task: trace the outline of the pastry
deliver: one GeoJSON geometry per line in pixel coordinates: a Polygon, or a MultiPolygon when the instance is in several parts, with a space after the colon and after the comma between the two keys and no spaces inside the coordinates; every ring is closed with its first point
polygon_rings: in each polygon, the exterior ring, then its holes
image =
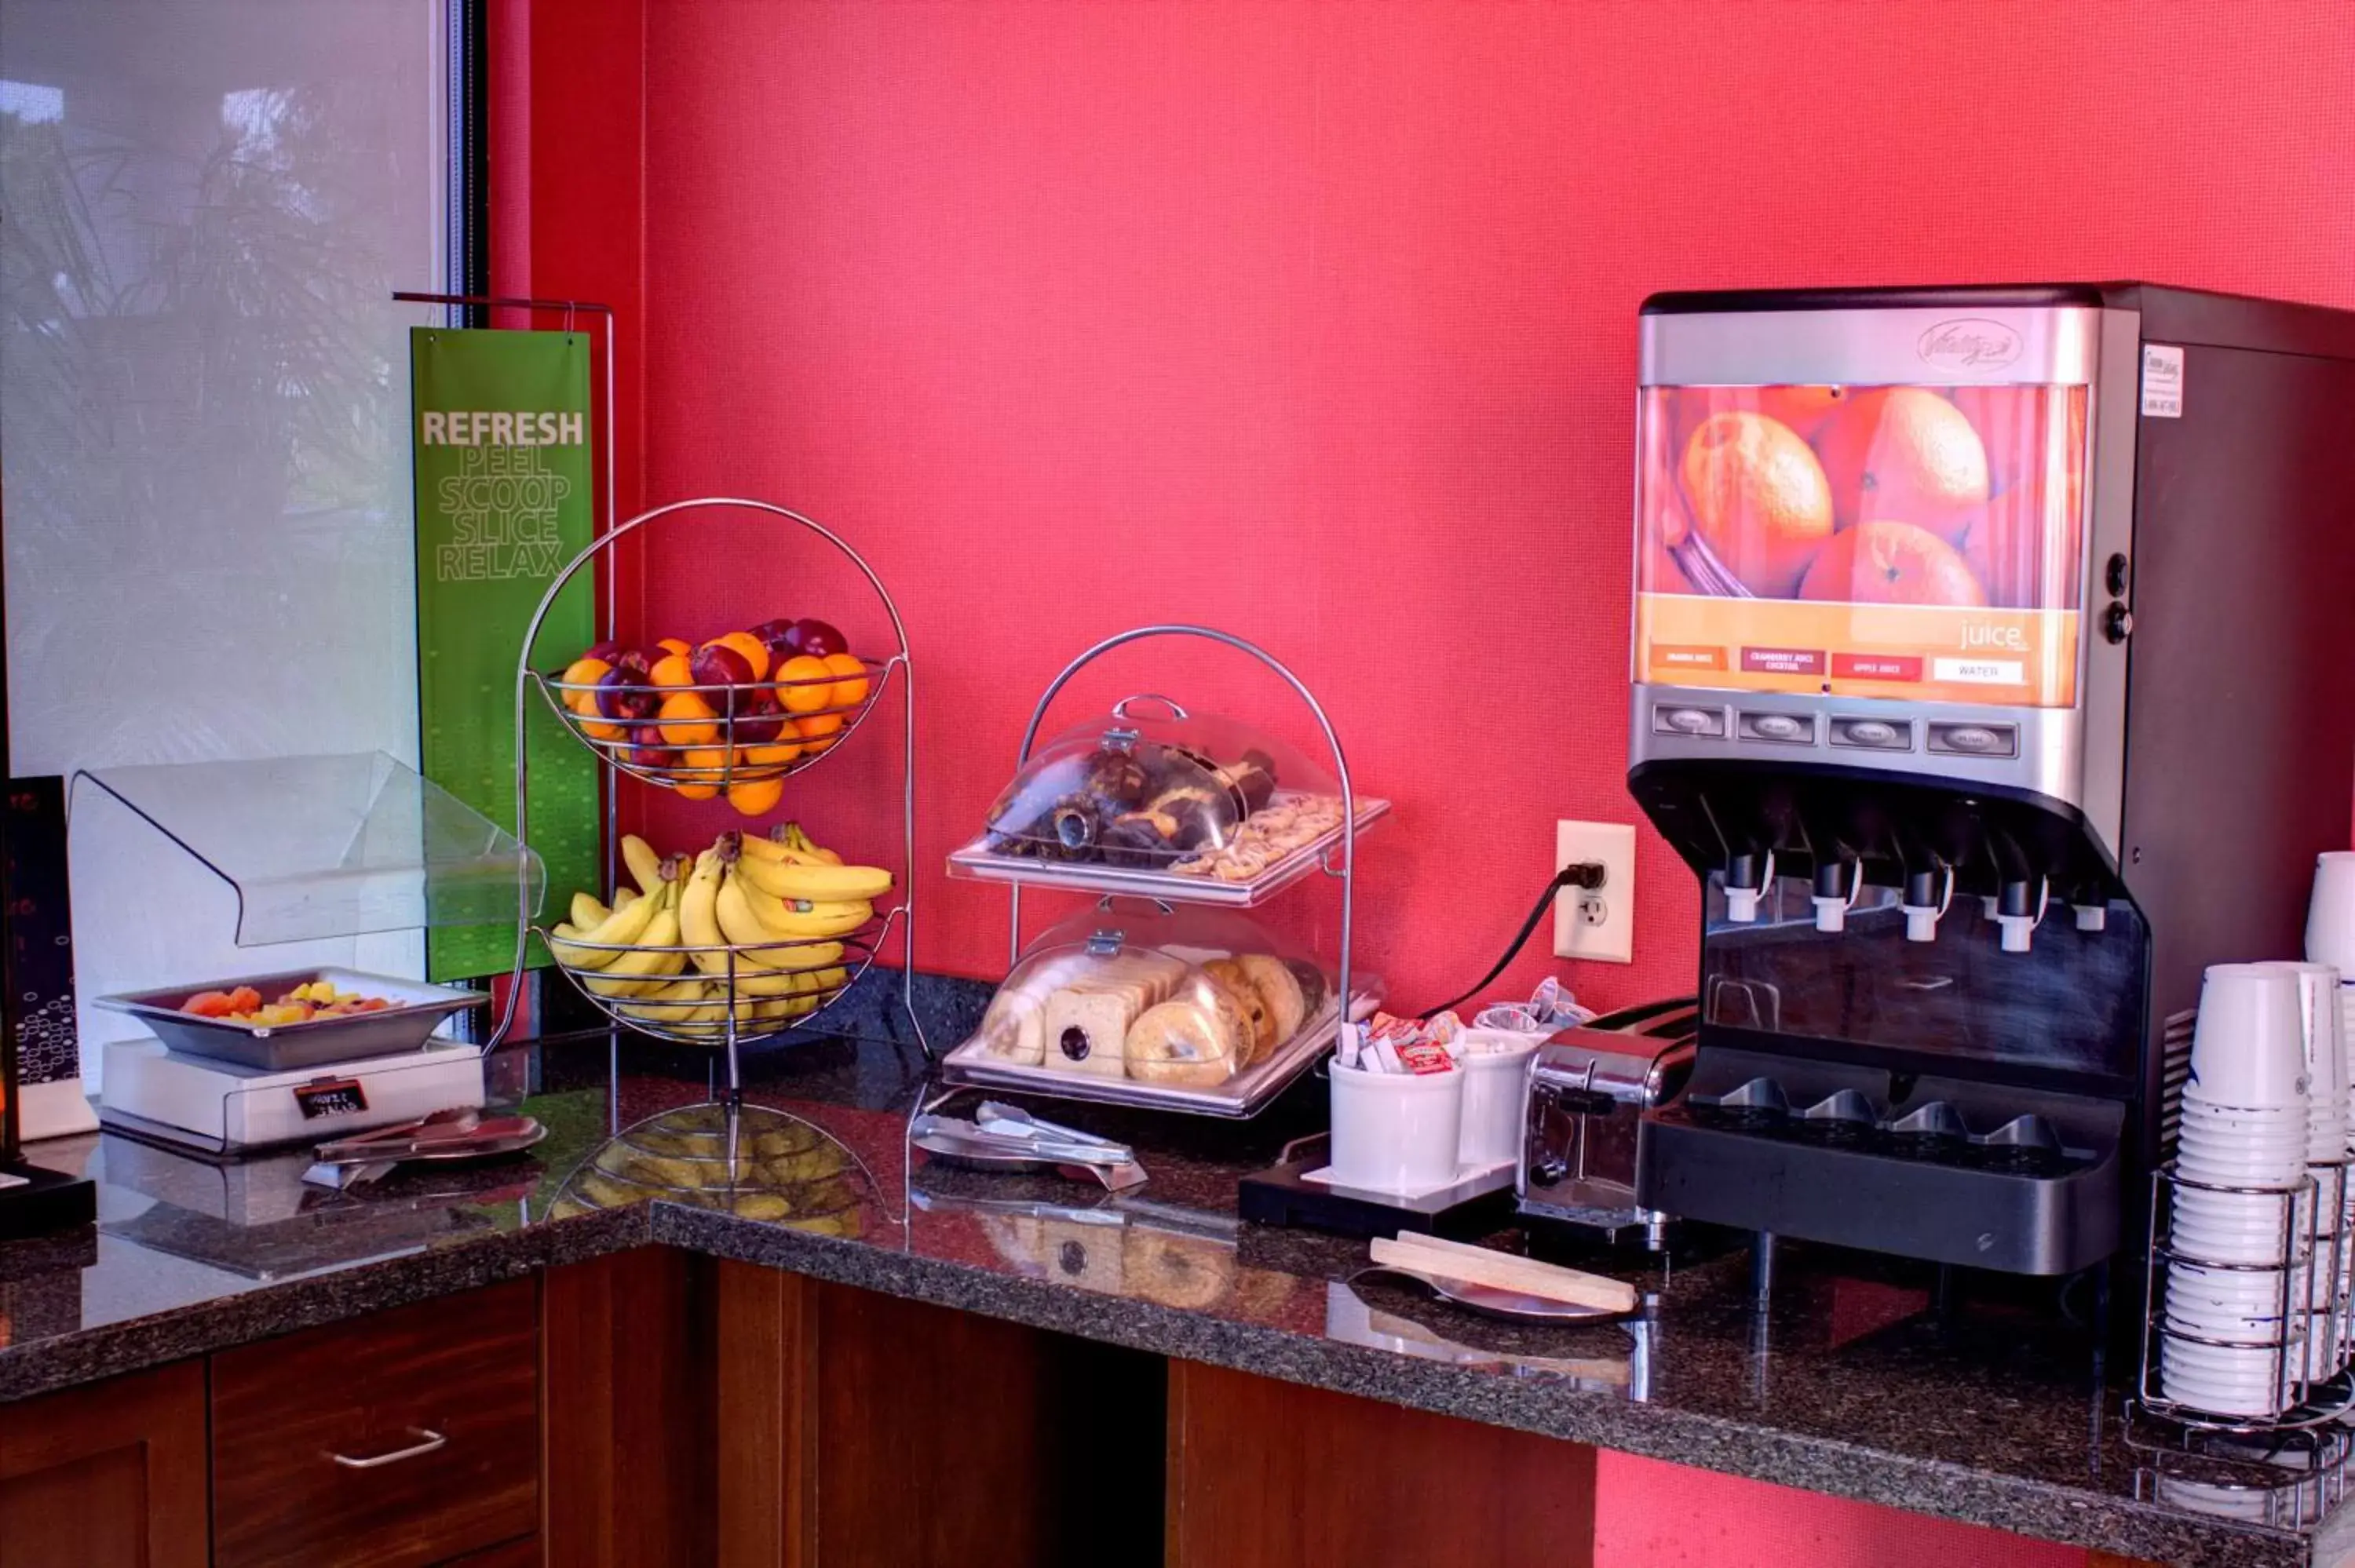
{"type": "Polygon", "coordinates": [[[1245,955],[1236,961],[1265,1001],[1273,1023],[1273,1035],[1263,1054],[1294,1038],[1305,1022],[1309,1008],[1298,980],[1284,962],[1269,955],[1245,955]]]}
{"type": "Polygon", "coordinates": [[[1125,1075],[1124,1045],[1127,1031],[1142,1012],[1167,998],[1187,971],[1183,962],[1156,952],[1133,952],[1091,961],[1048,996],[1042,1015],[1043,1065],[1050,1070],[1117,1077],[1125,1075]]]}
{"type": "Polygon", "coordinates": [[[1325,974],[1315,965],[1305,960],[1284,960],[1287,967],[1302,989],[1305,1014],[1313,1015],[1321,1011],[1330,988],[1325,974]]]}
{"type": "Polygon", "coordinates": [[[1140,1014],[1129,1030],[1124,1044],[1128,1076],[1139,1081],[1185,1086],[1211,1086],[1225,1082],[1239,1067],[1239,1053],[1244,1050],[1250,1026],[1234,997],[1222,986],[1210,983],[1188,999],[1162,1003],[1140,1014]]]}
{"type": "Polygon", "coordinates": [[[1226,958],[1206,962],[1200,967],[1205,977],[1227,989],[1249,1024],[1241,1066],[1267,1057],[1280,1039],[1289,1037],[1278,1032],[1277,1019],[1266,997],[1254,981],[1243,959],[1226,958]]]}

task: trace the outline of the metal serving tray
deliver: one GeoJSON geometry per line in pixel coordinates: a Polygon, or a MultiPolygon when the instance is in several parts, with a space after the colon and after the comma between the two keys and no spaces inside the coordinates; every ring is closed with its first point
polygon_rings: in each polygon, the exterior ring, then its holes
{"type": "MultiPolygon", "coordinates": [[[[1049,1070],[1043,1067],[1010,1064],[987,1053],[977,1038],[966,1041],[943,1058],[939,1077],[946,1084],[1008,1089],[1038,1096],[1241,1119],[1254,1116],[1312,1065],[1337,1038],[1339,1017],[1331,1001],[1269,1058],[1211,1087],[1186,1087],[1049,1070]]],[[[1380,1002],[1380,982],[1358,989],[1357,1012],[1367,1016],[1380,1002]]]]}
{"type": "Polygon", "coordinates": [[[491,1000],[486,993],[332,967],[318,967],[267,975],[192,984],[99,998],[97,1004],[138,1017],[170,1051],[273,1071],[366,1059],[421,1049],[448,1015],[491,1000]],[[179,1011],[178,1004],[202,991],[250,986],[271,1001],[301,984],[325,980],[342,991],[383,998],[396,1004],[388,1010],[275,1026],[243,1024],[200,1017],[179,1011]]]}
{"type": "MultiPolygon", "coordinates": [[[[1162,869],[1120,867],[1102,863],[1055,862],[992,851],[986,833],[952,853],[947,859],[950,874],[960,878],[1061,890],[1156,897],[1172,902],[1252,907],[1321,867],[1342,842],[1343,828],[1337,826],[1263,868],[1249,880],[1231,881],[1162,869]]],[[[1391,810],[1387,800],[1359,798],[1355,829],[1360,835],[1391,810]]]]}

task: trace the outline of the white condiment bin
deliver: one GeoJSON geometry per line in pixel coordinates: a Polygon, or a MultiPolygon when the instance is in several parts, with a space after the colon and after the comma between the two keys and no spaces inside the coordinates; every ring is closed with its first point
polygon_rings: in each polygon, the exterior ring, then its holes
{"type": "Polygon", "coordinates": [[[1458,1058],[1459,1072],[1465,1078],[1459,1139],[1459,1162],[1465,1167],[1483,1167],[1518,1160],[1523,1142],[1522,1116],[1526,1076],[1540,1039],[1527,1034],[1477,1028],[1465,1032],[1465,1053],[1458,1058]]]}
{"type": "Polygon", "coordinates": [[[1426,1075],[1369,1072],[1336,1062],[1330,1070],[1332,1118],[1330,1179],[1337,1185],[1380,1192],[1411,1192],[1445,1184],[1457,1173],[1467,1073],[1460,1069],[1426,1075]]]}

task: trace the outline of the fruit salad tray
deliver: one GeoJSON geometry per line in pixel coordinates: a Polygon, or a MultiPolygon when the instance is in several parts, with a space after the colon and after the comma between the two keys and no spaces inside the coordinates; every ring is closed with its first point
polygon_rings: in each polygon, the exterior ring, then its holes
{"type": "Polygon", "coordinates": [[[273,1072],[419,1050],[450,1014],[490,1001],[487,993],[335,968],[318,968],[218,982],[212,987],[183,986],[97,998],[98,1005],[135,1016],[170,1050],[273,1072]],[[251,1006],[240,1006],[240,991],[251,998],[251,1006]]]}

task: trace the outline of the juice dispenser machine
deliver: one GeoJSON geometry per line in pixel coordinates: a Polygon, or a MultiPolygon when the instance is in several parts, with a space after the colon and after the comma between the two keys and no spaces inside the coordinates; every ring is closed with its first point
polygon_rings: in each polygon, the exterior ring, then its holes
{"type": "Polygon", "coordinates": [[[2067,1274],[2139,1239],[2151,1168],[2169,1155],[2204,965],[2296,955],[2315,852],[2348,843],[2355,765],[2355,314],[2142,284],[1660,294],[1643,306],[1630,791],[1703,885],[1698,1050],[1688,1095],[1647,1114],[1638,1153],[1637,1202],[1689,1219],[2023,1275],[2067,1274]]]}

